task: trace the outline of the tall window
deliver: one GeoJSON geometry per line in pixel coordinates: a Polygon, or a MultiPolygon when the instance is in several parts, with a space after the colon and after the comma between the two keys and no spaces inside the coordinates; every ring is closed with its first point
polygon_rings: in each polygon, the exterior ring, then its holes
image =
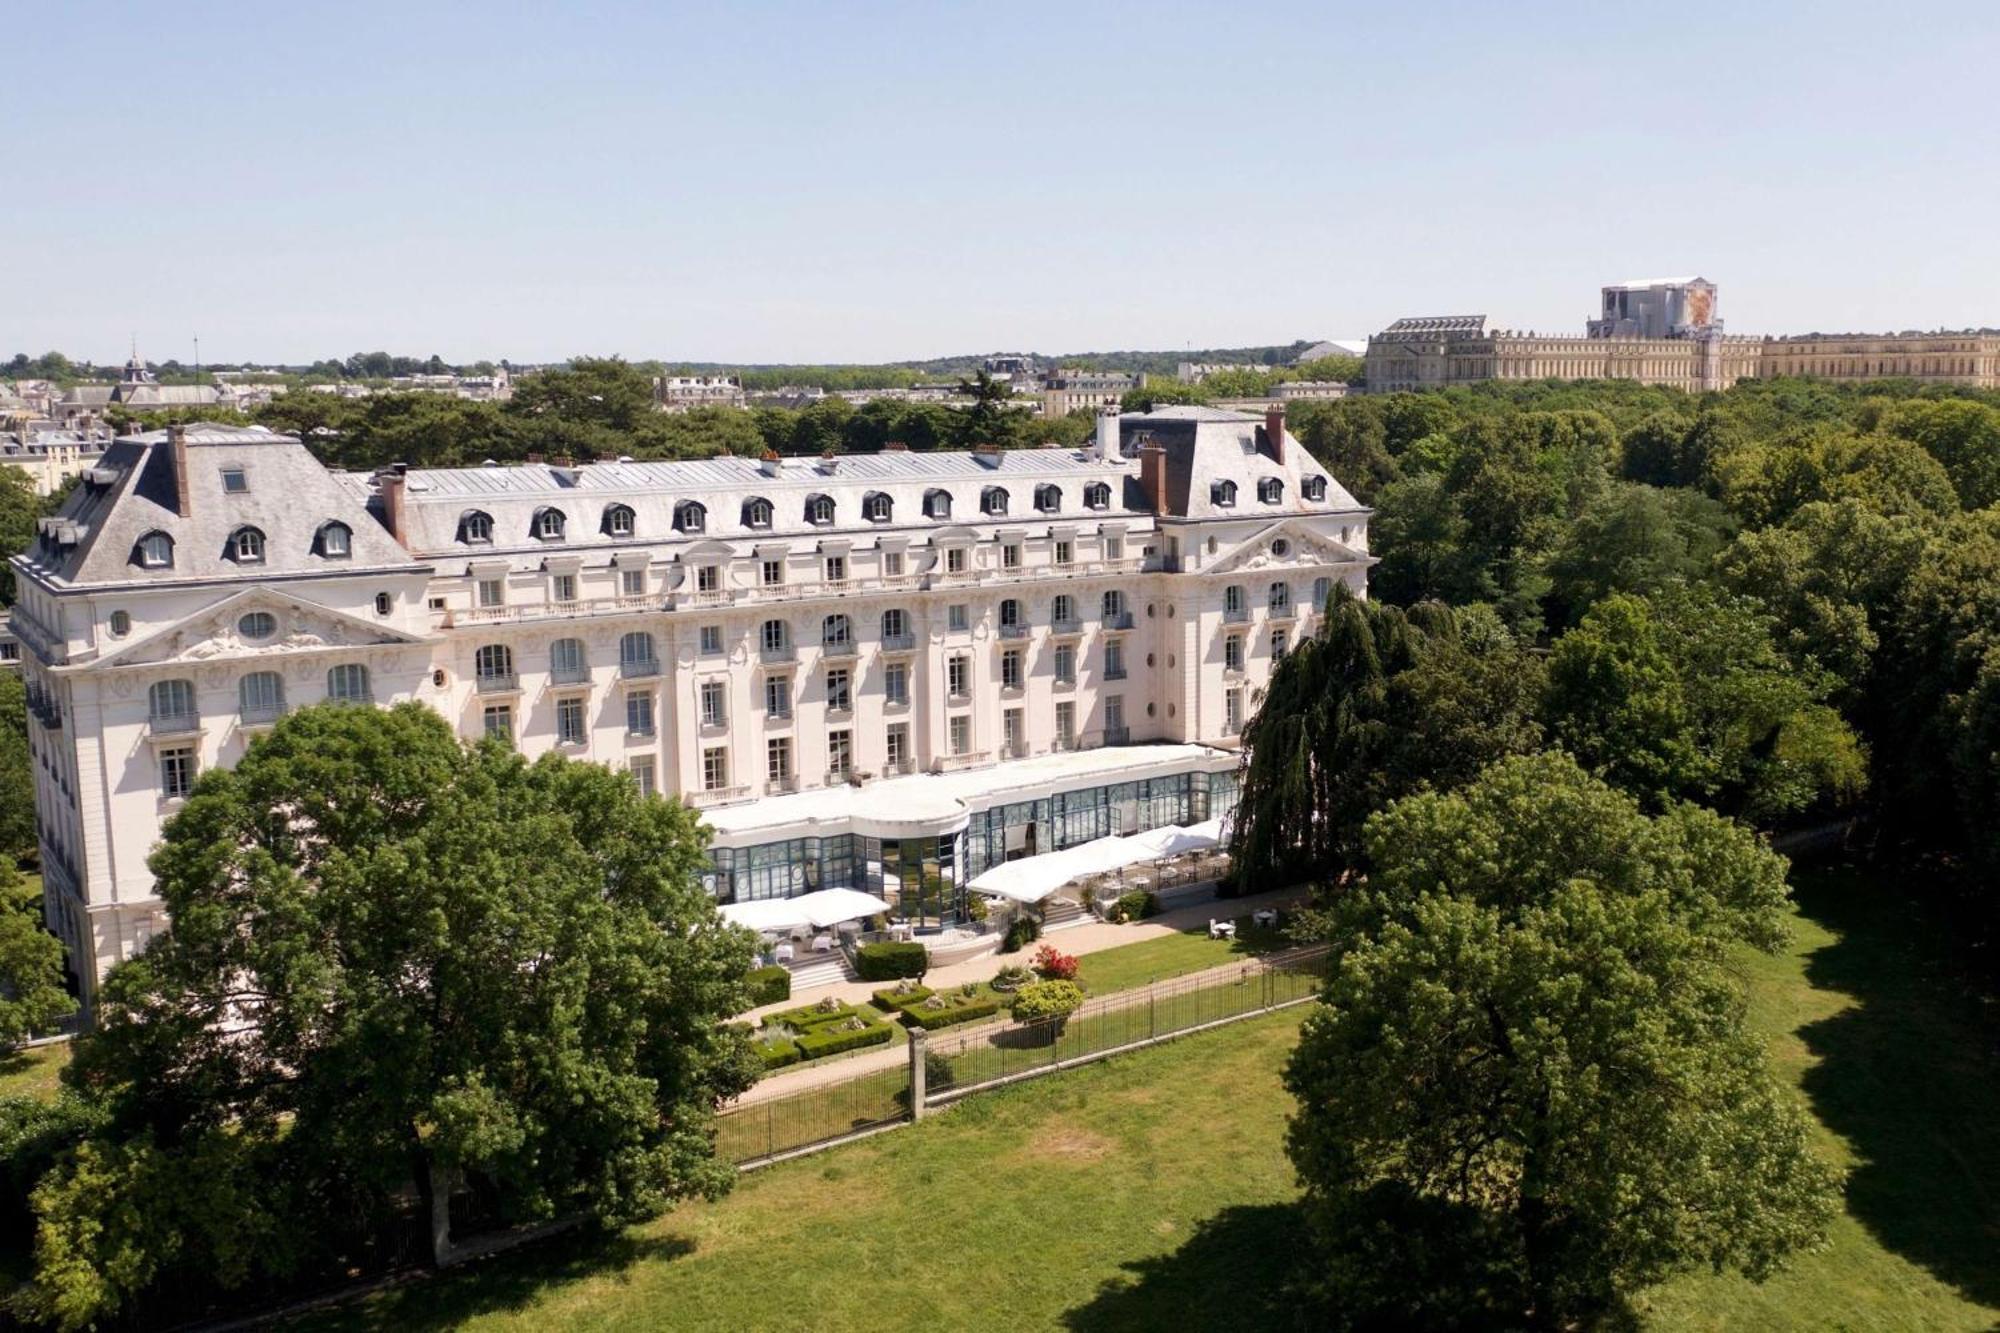
{"type": "Polygon", "coordinates": [[[557,702],[557,744],[579,746],[585,744],[586,734],[585,700],[574,695],[559,698],[557,702]]]}
{"type": "Polygon", "coordinates": [[[632,690],[625,695],[627,733],[634,736],[652,736],[655,731],[655,717],[654,698],[651,690],[632,690]]]}
{"type": "Polygon", "coordinates": [[[1124,592],[1115,589],[1106,591],[1102,597],[1102,616],[1108,622],[1115,621],[1123,617],[1126,611],[1126,604],[1124,592]]]}
{"type": "Polygon", "coordinates": [[[852,708],[851,685],[851,675],[847,668],[832,668],[826,672],[827,705],[830,711],[846,711],[852,708]]]}
{"type": "Polygon", "coordinates": [[[703,656],[720,656],[724,652],[722,627],[718,625],[705,625],[700,627],[698,637],[699,652],[703,656]]]}
{"type": "Polygon", "coordinates": [[[1068,749],[1073,747],[1076,738],[1075,713],[1076,707],[1074,700],[1057,701],[1055,709],[1055,722],[1056,738],[1059,748],[1068,749]]]}
{"type": "Polygon", "coordinates": [[[1115,561],[1123,559],[1123,540],[1121,536],[1108,535],[1103,538],[1103,550],[1104,558],[1109,561],[1115,561]]]}
{"type": "Polygon", "coordinates": [[[970,720],[967,715],[954,715],[949,719],[948,730],[949,745],[952,754],[961,755],[969,753],[971,748],[970,729],[970,720]]]}
{"type": "Polygon", "coordinates": [[[773,619],[762,622],[760,630],[760,649],[765,656],[781,656],[787,651],[789,643],[785,622],[773,619]]]}
{"type": "Polygon", "coordinates": [[[841,584],[847,580],[847,561],[845,555],[826,555],[823,565],[823,577],[826,582],[832,584],[841,584]]]}
{"type": "Polygon", "coordinates": [[[729,783],[727,754],[726,747],[711,747],[703,750],[703,790],[714,791],[725,789],[729,783]]]}
{"type": "Polygon", "coordinates": [[[1002,547],[1002,568],[1010,570],[1020,569],[1022,562],[1022,549],[1020,543],[1005,543],[1002,547]]]}
{"type": "Polygon", "coordinates": [[[1104,653],[1104,674],[1106,679],[1113,680],[1125,679],[1126,673],[1123,643],[1116,638],[1106,642],[1104,653]]]}
{"type": "Polygon", "coordinates": [[[1002,720],[1003,724],[1002,738],[1005,751],[1009,757],[1020,757],[1024,755],[1026,747],[1023,709],[1016,707],[1003,710],[1002,720]]]}
{"type": "Polygon", "coordinates": [[[881,558],[882,574],[887,577],[898,577],[904,574],[904,553],[900,550],[882,552],[881,558]]]}
{"type": "Polygon", "coordinates": [[[911,759],[908,723],[892,723],[887,727],[885,737],[885,750],[887,766],[892,771],[899,771],[908,765],[911,759]]]}
{"type": "Polygon", "coordinates": [[[727,721],[726,702],[726,684],[721,681],[712,680],[702,682],[699,687],[699,707],[701,724],[705,726],[723,726],[727,721]]]}
{"type": "Polygon", "coordinates": [[[1074,625],[1077,620],[1074,598],[1068,594],[1058,594],[1052,601],[1052,621],[1061,626],[1074,625]]]}
{"type": "Polygon", "coordinates": [[[620,657],[621,669],[628,674],[655,674],[658,670],[658,661],[654,637],[651,633],[643,631],[633,631],[622,635],[620,642],[620,657]]]}
{"type": "Polygon", "coordinates": [[[969,659],[962,655],[954,655],[947,660],[947,679],[948,693],[953,697],[958,698],[967,696],[969,692],[969,659]]]}
{"type": "Polygon", "coordinates": [[[1272,630],[1270,637],[1270,652],[1274,663],[1283,659],[1288,649],[1288,634],[1283,628],[1272,630]]]}
{"type": "Polygon", "coordinates": [[[829,774],[843,776],[852,772],[852,732],[847,729],[839,729],[828,732],[829,774]]]}
{"type": "Polygon", "coordinates": [[[482,731],[485,736],[498,738],[510,743],[514,740],[513,711],[511,705],[504,703],[489,703],[482,708],[482,731]]]}
{"type": "Polygon", "coordinates": [[[1025,623],[1021,602],[1017,599],[1010,598],[1002,600],[999,606],[999,623],[1003,630],[1023,627],[1025,623]]]}
{"type": "Polygon", "coordinates": [[[951,574],[959,574],[965,572],[967,565],[967,553],[966,548],[955,546],[946,549],[946,573],[951,574]]]}
{"type": "Polygon", "coordinates": [[[275,719],[285,711],[283,679],[277,672],[260,671],[246,674],[239,682],[239,705],[243,720],[247,722],[267,721],[275,719]]]}
{"type": "Polygon", "coordinates": [[[1312,587],[1312,606],[1315,611],[1323,611],[1331,594],[1331,579],[1323,576],[1314,580],[1312,587]]]}
{"type": "Polygon", "coordinates": [[[556,639],[550,646],[551,677],[558,683],[578,683],[587,679],[588,675],[583,642],[575,637],[556,639]]]}
{"type": "Polygon", "coordinates": [[[1121,732],[1125,727],[1123,695],[1107,695],[1104,702],[1105,729],[1107,733],[1121,732]]]}
{"type": "Polygon", "coordinates": [[[1267,596],[1268,609],[1273,614],[1282,614],[1288,612],[1290,607],[1290,588],[1288,582],[1278,581],[1270,584],[1267,596]]]}
{"type": "Polygon", "coordinates": [[[1065,643],[1057,646],[1054,653],[1054,674],[1057,682],[1063,684],[1073,684],[1076,678],[1075,663],[1075,649],[1073,645],[1065,643]]]}
{"type": "Polygon", "coordinates": [[[1001,684],[1004,689],[1018,689],[1022,687],[1023,679],[1021,649],[1008,649],[1003,652],[1001,658],[1001,684]]]}
{"type": "Polygon", "coordinates": [[[572,573],[558,573],[551,578],[551,600],[557,603],[575,603],[578,599],[578,577],[572,573]]]}
{"type": "Polygon", "coordinates": [[[789,719],[792,714],[792,694],[790,677],[781,675],[774,675],[765,677],[764,686],[765,712],[771,720],[789,719]]]}
{"type": "Polygon", "coordinates": [[[183,799],[189,794],[197,774],[196,752],[193,747],[177,746],[162,749],[158,756],[161,797],[170,800],[183,799]]]}
{"type": "Polygon", "coordinates": [[[909,633],[909,621],[907,612],[899,607],[882,612],[881,623],[881,637],[885,644],[895,644],[904,641],[909,633]]]}
{"type": "Polygon", "coordinates": [[[1239,634],[1231,634],[1224,639],[1224,668],[1229,671],[1242,671],[1244,667],[1243,637],[1239,634]]]}
{"type": "Polygon", "coordinates": [[[362,664],[341,664],[330,669],[327,676],[327,695],[331,701],[365,704],[373,701],[368,669],[362,664]]]}
{"type": "Polygon", "coordinates": [[[1242,730],[1242,692],[1240,688],[1233,688],[1226,691],[1224,696],[1225,708],[1224,730],[1226,734],[1234,735],[1242,730]]]}
{"type": "Polygon", "coordinates": [[[503,605],[505,600],[505,583],[502,577],[489,577],[476,580],[476,604],[481,607],[495,607],[503,605]]]}
{"type": "Polygon", "coordinates": [[[949,631],[959,632],[969,629],[969,607],[963,603],[947,606],[947,627],[949,631]]]}
{"type": "Polygon", "coordinates": [[[1239,615],[1245,610],[1245,589],[1240,585],[1227,585],[1224,590],[1224,615],[1239,615]]]}
{"type": "Polygon", "coordinates": [[[642,797],[652,797],[657,789],[656,764],[655,758],[650,755],[632,756],[628,761],[628,769],[642,797]]]}
{"type": "Polygon", "coordinates": [[[852,641],[851,621],[846,614],[833,614],[824,618],[822,628],[822,645],[831,648],[848,646],[852,641]]]}
{"type": "Polygon", "coordinates": [[[1059,539],[1054,542],[1053,549],[1053,563],[1058,566],[1067,566],[1073,563],[1074,553],[1074,542],[1068,539],[1059,539]]]}
{"type": "Polygon", "coordinates": [[[784,561],[778,558],[771,558],[760,561],[760,581],[765,586],[773,586],[782,585],[784,581],[784,561]]]}
{"type": "Polygon", "coordinates": [[[793,775],[791,738],[787,737],[772,737],[767,742],[767,779],[774,783],[786,783],[793,775]]]}
{"type": "Polygon", "coordinates": [[[153,722],[184,722],[196,718],[195,692],[193,681],[184,679],[158,681],[149,688],[149,713],[153,722]]]}
{"type": "Polygon", "coordinates": [[[908,665],[902,662],[894,662],[884,666],[884,696],[887,703],[894,705],[906,705],[909,701],[908,676],[908,665]]]}
{"type": "Polygon", "coordinates": [[[714,593],[720,590],[720,566],[711,563],[696,566],[696,592],[701,593],[714,593]]]}

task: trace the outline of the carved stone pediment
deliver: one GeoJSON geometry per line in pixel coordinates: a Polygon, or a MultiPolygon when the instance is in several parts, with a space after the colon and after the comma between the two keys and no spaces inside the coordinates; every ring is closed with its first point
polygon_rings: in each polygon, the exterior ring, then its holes
{"type": "Polygon", "coordinates": [[[1273,524],[1249,536],[1203,569],[1204,573],[1217,574],[1288,568],[1303,564],[1369,563],[1370,557],[1315,529],[1311,523],[1288,519],[1273,524]],[[1289,542],[1289,548],[1285,556],[1274,556],[1271,551],[1272,542],[1279,539],[1289,542]]]}
{"type": "Polygon", "coordinates": [[[416,643],[420,640],[403,632],[303,600],[257,589],[231,596],[98,662],[100,668],[221,661],[285,655],[317,650],[416,643]],[[243,633],[241,622],[254,612],[267,613],[275,623],[272,634],[254,638],[243,633]]]}

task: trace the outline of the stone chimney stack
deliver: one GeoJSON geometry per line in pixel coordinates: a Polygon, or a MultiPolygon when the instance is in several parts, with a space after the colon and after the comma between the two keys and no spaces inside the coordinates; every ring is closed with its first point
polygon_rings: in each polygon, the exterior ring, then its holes
{"type": "Polygon", "coordinates": [[[1099,410],[1096,421],[1094,456],[1102,462],[1117,458],[1120,452],[1120,408],[1116,405],[1107,405],[1099,410]]]}
{"type": "Polygon", "coordinates": [[[377,487],[383,503],[383,514],[389,533],[398,544],[409,550],[406,516],[406,479],[407,463],[396,463],[377,472],[377,487]]]}
{"type": "Polygon", "coordinates": [[[1285,409],[1283,403],[1276,403],[1267,407],[1265,428],[1274,461],[1281,465],[1285,463],[1286,454],[1285,437],[1285,409]]]}
{"type": "Polygon", "coordinates": [[[177,424],[167,427],[168,440],[172,455],[177,514],[182,517],[189,517],[192,511],[189,466],[185,426],[177,424]]]}
{"type": "Polygon", "coordinates": [[[779,475],[782,463],[781,456],[774,451],[767,449],[760,460],[760,470],[763,475],[769,477],[775,477],[779,475]]]}
{"type": "Polygon", "coordinates": [[[1140,447],[1140,486],[1152,511],[1157,515],[1166,513],[1166,472],[1164,464],[1164,449],[1158,445],[1148,442],[1140,447]]]}

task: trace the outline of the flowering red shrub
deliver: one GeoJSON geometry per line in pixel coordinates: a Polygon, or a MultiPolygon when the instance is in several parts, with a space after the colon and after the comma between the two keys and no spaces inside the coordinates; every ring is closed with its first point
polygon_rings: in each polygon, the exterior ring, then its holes
{"type": "Polygon", "coordinates": [[[1075,979],[1079,964],[1076,956],[1060,952],[1051,945],[1043,944],[1034,955],[1033,968],[1043,979],[1070,981],[1075,979]]]}

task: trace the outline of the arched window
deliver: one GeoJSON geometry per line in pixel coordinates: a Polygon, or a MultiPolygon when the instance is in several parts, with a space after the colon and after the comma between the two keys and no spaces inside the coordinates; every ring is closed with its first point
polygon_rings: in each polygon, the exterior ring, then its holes
{"type": "Polygon", "coordinates": [[[459,521],[458,540],[465,544],[491,544],[493,537],[493,522],[489,514],[478,510],[469,510],[461,514],[459,521]]]}
{"type": "Polygon", "coordinates": [[[1053,599],[1052,610],[1052,621],[1059,625],[1072,624],[1077,620],[1074,598],[1068,594],[1059,594],[1053,599]]]}
{"type": "Polygon", "coordinates": [[[329,669],[327,676],[327,696],[330,701],[362,704],[371,703],[372,697],[368,668],[360,664],[341,664],[329,669]]]}
{"type": "Polygon", "coordinates": [[[981,509],[984,514],[991,516],[1000,516],[1008,513],[1009,495],[1005,488],[993,486],[983,488],[981,496],[981,509]]]}
{"type": "Polygon", "coordinates": [[[831,497],[819,493],[807,498],[804,511],[805,521],[811,524],[821,526],[831,525],[835,519],[835,506],[831,497]]]}
{"type": "Polygon", "coordinates": [[[1211,491],[1211,502],[1218,506],[1232,506],[1236,504],[1238,488],[1235,482],[1230,480],[1223,480],[1212,484],[1211,491]]]}
{"type": "MultiPolygon", "coordinates": [[[[606,535],[616,538],[632,537],[636,530],[636,514],[630,506],[615,502],[604,509],[602,519],[602,530],[606,535]]],[[[678,509],[676,515],[676,527],[680,526],[678,509]]],[[[698,526],[692,530],[700,531],[698,526]]]]}
{"type": "Polygon", "coordinates": [[[1309,501],[1320,502],[1325,500],[1327,493],[1327,483],[1326,478],[1319,476],[1307,476],[1302,483],[1302,492],[1304,499],[1309,501]]]}
{"type": "Polygon", "coordinates": [[[762,497],[752,497],[744,502],[742,513],[742,522],[745,527],[756,529],[767,529],[772,526],[774,515],[774,507],[770,501],[762,497]]]}
{"type": "Polygon", "coordinates": [[[675,505],[673,523],[676,530],[685,533],[703,533],[706,528],[706,507],[695,501],[683,501],[675,505]]]}
{"type": "Polygon", "coordinates": [[[893,500],[888,494],[881,492],[870,492],[863,500],[863,515],[868,521],[881,523],[890,521],[893,513],[893,500]]]}
{"type": "Polygon", "coordinates": [[[1001,629],[1018,628],[1024,626],[1025,622],[1022,612],[1022,603],[1017,599],[1009,598],[1001,601],[998,610],[1001,629]]]}
{"type": "Polygon", "coordinates": [[[1261,503],[1274,504],[1282,501],[1283,483],[1281,479],[1268,477],[1258,481],[1258,498],[1261,503]]]}
{"type": "Polygon", "coordinates": [[[789,646],[789,635],[786,623],[782,620],[772,619],[762,622],[760,629],[760,648],[766,655],[786,652],[789,646]]]}
{"type": "Polygon", "coordinates": [[[926,492],[924,499],[924,513],[926,517],[935,520],[948,520],[952,514],[952,498],[950,492],[940,489],[931,489],[926,492]]]}
{"type": "Polygon", "coordinates": [[[658,670],[658,659],[655,640],[651,633],[643,631],[632,631],[624,634],[620,641],[620,671],[626,675],[656,674],[658,670]]]}
{"type": "Polygon", "coordinates": [[[845,646],[852,642],[851,622],[847,615],[837,613],[824,617],[822,627],[822,645],[829,647],[845,646]]]}
{"type": "Polygon", "coordinates": [[[1087,508],[1100,510],[1109,508],[1111,500],[1111,488],[1107,483],[1095,482],[1087,486],[1083,493],[1084,504],[1087,508]]]}
{"type": "Polygon", "coordinates": [[[515,674],[512,652],[509,646],[501,644],[481,645],[475,652],[475,671],[479,682],[511,682],[515,674]]]}
{"type": "Polygon", "coordinates": [[[1323,611],[1331,593],[1331,579],[1325,576],[1315,579],[1312,588],[1312,610],[1317,611],[1323,611]]]}
{"type": "Polygon", "coordinates": [[[194,683],[188,679],[170,679],[154,683],[149,690],[149,717],[156,726],[162,723],[189,723],[197,718],[194,683]]]}
{"type": "Polygon", "coordinates": [[[317,554],[323,558],[332,559],[347,559],[352,553],[352,534],[348,526],[338,521],[330,521],[321,526],[316,536],[315,547],[317,554]]]}
{"type": "Polygon", "coordinates": [[[242,720],[246,722],[272,721],[285,711],[283,679],[277,672],[259,671],[246,674],[239,680],[239,709],[242,720]]]}
{"type": "Polygon", "coordinates": [[[575,683],[587,680],[588,671],[583,642],[573,636],[555,640],[551,645],[550,656],[550,671],[552,679],[558,683],[575,683]]]}
{"type": "Polygon", "coordinates": [[[173,539],[165,532],[153,531],[142,536],[136,545],[135,556],[136,562],[143,568],[170,568],[173,564],[173,539]]]}
{"type": "Polygon", "coordinates": [[[1052,484],[1046,484],[1036,487],[1034,495],[1036,509],[1041,512],[1052,513],[1060,510],[1062,501],[1062,492],[1059,486],[1052,484]]]}
{"type": "Polygon", "coordinates": [[[263,533],[255,527],[247,526],[236,529],[231,535],[229,541],[229,557],[238,563],[262,563],[265,553],[265,538],[263,533]]]}
{"type": "Polygon", "coordinates": [[[1104,592],[1101,601],[1102,616],[1107,620],[1113,620],[1124,615],[1126,608],[1125,596],[1123,592],[1115,589],[1104,592]]]}
{"type": "Polygon", "coordinates": [[[884,644],[891,645],[907,643],[910,633],[908,612],[900,608],[891,608],[883,612],[880,621],[881,637],[884,644]]]}
{"type": "Polygon", "coordinates": [[[533,537],[545,541],[561,541],[565,540],[566,516],[561,509],[553,507],[542,507],[535,512],[531,529],[533,537]]]}

